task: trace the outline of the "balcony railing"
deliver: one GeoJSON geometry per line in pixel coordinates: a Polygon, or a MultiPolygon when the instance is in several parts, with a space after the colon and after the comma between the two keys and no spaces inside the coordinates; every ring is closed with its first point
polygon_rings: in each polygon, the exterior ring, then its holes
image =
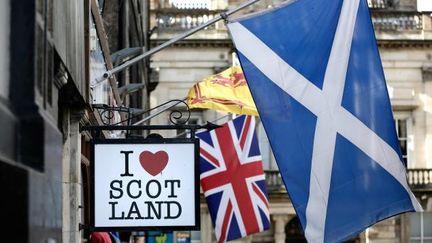
{"type": "MultiPolygon", "coordinates": [[[[415,190],[428,190],[432,191],[432,169],[408,169],[407,173],[409,186],[415,190]]],[[[270,171],[265,171],[266,181],[267,187],[270,192],[282,192],[286,191],[281,178],[279,171],[272,170],[270,171]]]]}
{"type": "Polygon", "coordinates": [[[375,30],[382,31],[409,31],[422,30],[423,28],[422,18],[422,14],[417,12],[405,12],[383,11],[372,11],[372,20],[375,30]]]}
{"type": "Polygon", "coordinates": [[[285,187],[283,184],[283,182],[280,174],[279,171],[275,170],[266,170],[265,173],[267,189],[270,191],[268,192],[286,191],[285,187]]]}
{"type": "MultiPolygon", "coordinates": [[[[389,9],[387,7],[389,1],[378,0],[370,2],[372,22],[376,31],[391,34],[398,37],[395,39],[405,39],[410,37],[405,35],[410,34],[417,35],[425,28],[429,31],[429,27],[425,27],[424,23],[428,26],[431,16],[427,14],[423,14],[415,11],[400,11],[389,9]]],[[[212,10],[203,8],[193,9],[183,9],[173,7],[169,8],[153,9],[154,23],[157,27],[158,34],[177,32],[183,32],[202,24],[219,15],[222,10],[212,10]]],[[[226,30],[223,24],[210,25],[205,29],[209,30],[219,30],[226,31],[226,30]]]]}
{"type": "Polygon", "coordinates": [[[368,0],[368,4],[369,8],[378,9],[383,9],[388,7],[393,1],[387,0],[368,0]]]}
{"type": "Polygon", "coordinates": [[[432,190],[432,169],[408,169],[408,182],[410,186],[410,187],[418,189],[427,189],[432,190]]]}
{"type": "MultiPolygon", "coordinates": [[[[176,11],[168,11],[160,12],[156,14],[156,23],[158,31],[185,31],[200,25],[215,17],[217,13],[213,11],[183,11],[180,10],[176,11]]],[[[211,25],[206,28],[211,29],[215,28],[215,25],[211,25]]]]}

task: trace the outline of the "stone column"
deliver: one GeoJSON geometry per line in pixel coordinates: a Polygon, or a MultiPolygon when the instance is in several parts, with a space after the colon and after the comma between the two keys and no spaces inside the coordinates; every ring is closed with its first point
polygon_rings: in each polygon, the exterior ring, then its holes
{"type": "Polygon", "coordinates": [[[400,241],[403,242],[409,242],[410,238],[410,233],[409,226],[410,222],[409,217],[411,215],[407,214],[401,214],[401,215],[397,217],[400,217],[400,241]]]}
{"type": "Polygon", "coordinates": [[[201,242],[212,242],[213,232],[213,227],[208,209],[206,204],[201,204],[201,242]]]}
{"type": "Polygon", "coordinates": [[[81,235],[79,229],[79,223],[82,223],[81,217],[82,203],[81,158],[81,137],[79,129],[79,123],[84,113],[84,112],[80,110],[64,109],[63,122],[63,127],[62,127],[64,136],[63,147],[63,159],[62,163],[63,167],[63,243],[81,243],[81,235]]]}
{"type": "Polygon", "coordinates": [[[432,100],[431,96],[432,84],[432,67],[423,67],[422,72],[424,88],[424,93],[421,97],[423,111],[425,116],[425,123],[424,125],[425,129],[424,134],[425,132],[425,140],[423,148],[424,148],[424,157],[420,158],[421,163],[416,163],[416,168],[430,168],[432,165],[432,153],[429,148],[432,146],[432,114],[431,116],[432,108],[432,100]]]}
{"type": "Polygon", "coordinates": [[[285,227],[288,222],[294,216],[290,216],[285,214],[277,214],[275,215],[271,215],[272,219],[274,222],[274,242],[277,243],[285,243],[286,236],[285,227]]]}
{"type": "Polygon", "coordinates": [[[251,243],[253,238],[253,235],[248,235],[250,236],[243,237],[239,239],[231,241],[229,242],[232,243],[251,243]]]}

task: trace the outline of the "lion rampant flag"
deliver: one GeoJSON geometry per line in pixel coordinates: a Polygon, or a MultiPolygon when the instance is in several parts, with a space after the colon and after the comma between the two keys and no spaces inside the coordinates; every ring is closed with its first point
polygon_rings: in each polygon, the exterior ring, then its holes
{"type": "Polygon", "coordinates": [[[205,108],[229,112],[237,114],[242,114],[258,116],[258,113],[254,103],[241,68],[239,66],[235,66],[229,68],[222,72],[208,77],[194,85],[189,91],[187,101],[190,108],[205,108]]]}

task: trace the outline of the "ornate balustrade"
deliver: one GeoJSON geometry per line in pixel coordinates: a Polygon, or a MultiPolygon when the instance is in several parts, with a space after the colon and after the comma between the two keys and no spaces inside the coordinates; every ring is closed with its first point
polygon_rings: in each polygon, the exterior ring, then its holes
{"type": "Polygon", "coordinates": [[[372,11],[372,20],[375,30],[380,31],[414,31],[423,29],[423,15],[418,12],[408,12],[386,11],[372,11]]]}
{"type": "Polygon", "coordinates": [[[408,182],[411,188],[415,189],[424,190],[432,190],[432,169],[408,169],[408,182]]]}
{"type": "Polygon", "coordinates": [[[282,191],[286,191],[285,187],[283,184],[283,182],[280,174],[278,170],[266,170],[265,173],[267,189],[271,192],[282,191]]]}
{"type": "MultiPolygon", "coordinates": [[[[432,23],[430,13],[424,13],[413,11],[400,11],[391,8],[391,3],[389,6],[389,0],[374,0],[369,3],[372,20],[376,33],[381,34],[376,37],[379,39],[403,40],[408,39],[431,39],[432,23]]],[[[157,34],[171,34],[186,31],[200,25],[217,16],[225,10],[220,10],[201,8],[180,8],[172,6],[168,8],[153,9],[152,13],[155,23],[157,34]]],[[[226,32],[225,25],[221,22],[207,27],[205,32],[210,33],[215,31],[220,32],[226,32]]]]}
{"type": "MultiPolygon", "coordinates": [[[[413,190],[432,190],[432,169],[407,169],[408,182],[410,186],[413,190]]],[[[265,172],[266,182],[269,192],[276,192],[281,191],[279,192],[286,191],[282,181],[279,171],[275,170],[267,170],[265,172]]]]}
{"type": "Polygon", "coordinates": [[[383,0],[368,0],[368,4],[369,8],[378,9],[382,9],[387,8],[390,2],[391,1],[383,0]]]}
{"type": "MultiPolygon", "coordinates": [[[[174,9],[163,9],[159,10],[156,14],[156,21],[157,31],[161,32],[168,31],[183,31],[191,29],[204,23],[218,15],[219,12],[205,9],[174,9]]],[[[209,29],[214,29],[216,25],[211,25],[206,28],[209,29]]]]}

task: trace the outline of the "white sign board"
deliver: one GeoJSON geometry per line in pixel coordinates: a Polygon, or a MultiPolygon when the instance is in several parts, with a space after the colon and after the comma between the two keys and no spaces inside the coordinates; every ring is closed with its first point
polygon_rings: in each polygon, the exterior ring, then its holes
{"type": "Polygon", "coordinates": [[[165,139],[158,143],[150,143],[145,140],[140,141],[116,140],[103,140],[94,142],[93,175],[93,202],[92,225],[94,229],[129,228],[144,228],[197,229],[199,225],[199,195],[197,161],[198,155],[198,142],[194,139],[184,139],[169,140],[165,139]]]}

